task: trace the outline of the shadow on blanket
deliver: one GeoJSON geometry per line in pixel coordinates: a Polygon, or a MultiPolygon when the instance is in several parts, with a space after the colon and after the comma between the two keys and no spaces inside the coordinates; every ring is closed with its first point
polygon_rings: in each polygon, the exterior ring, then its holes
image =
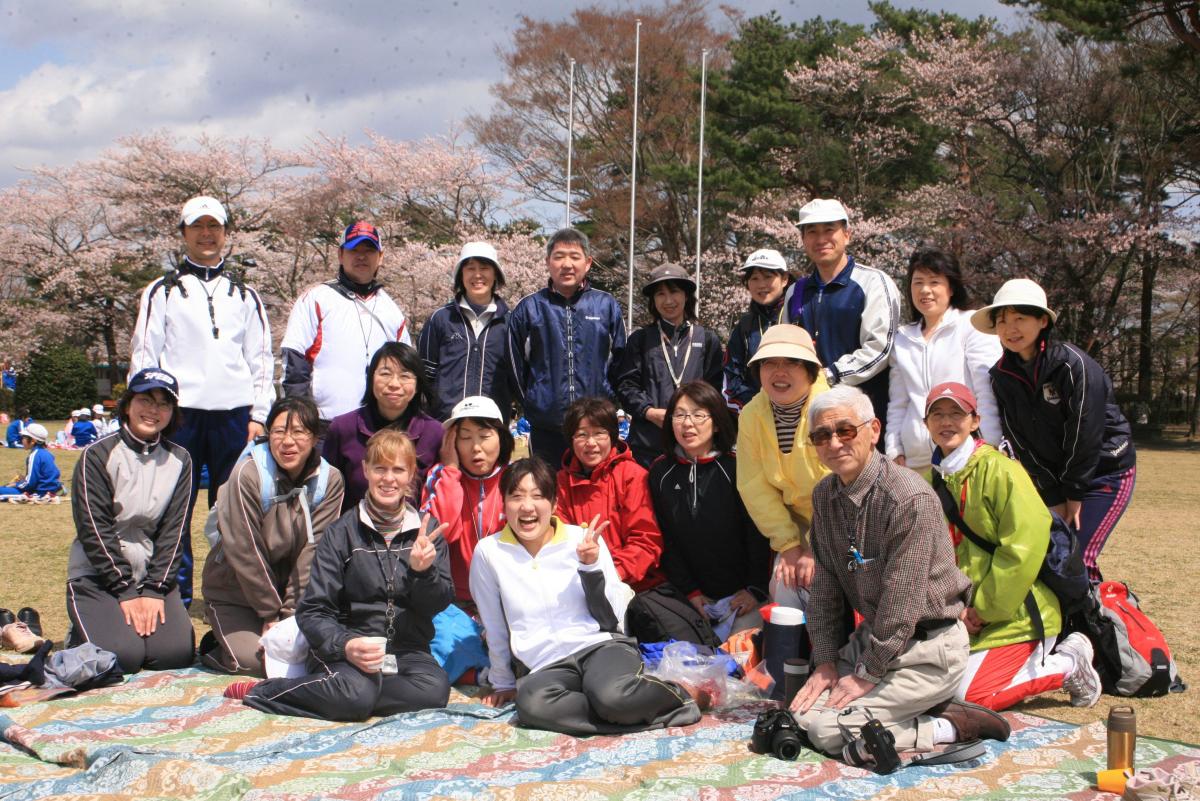
{"type": "MultiPolygon", "coordinates": [[[[492,710],[454,692],[449,708],[346,724],[264,715],[220,696],[230,678],[193,669],[136,676],[121,686],[9,710],[0,716],[0,799],[188,798],[197,799],[330,799],[416,798],[597,799],[626,797],[744,799],[808,798],[889,799],[1029,797],[1078,799],[1100,797],[1089,788],[1096,768],[1103,767],[1105,748],[1102,724],[1081,727],[1020,714],[1010,715],[1014,734],[1008,743],[990,743],[987,759],[967,766],[913,769],[888,777],[876,776],[809,752],[791,763],[749,753],[747,746],[755,709],[705,716],[697,726],[586,740],[513,726],[511,712],[492,710]]],[[[1190,746],[1142,737],[1138,745],[1139,768],[1200,759],[1200,750],[1190,746]]]]}

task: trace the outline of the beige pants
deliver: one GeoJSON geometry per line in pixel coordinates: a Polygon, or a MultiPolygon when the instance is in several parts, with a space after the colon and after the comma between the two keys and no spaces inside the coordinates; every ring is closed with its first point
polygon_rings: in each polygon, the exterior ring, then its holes
{"type": "MultiPolygon", "coordinates": [[[[933,750],[933,719],[922,712],[953,697],[964,675],[969,655],[969,635],[960,621],[937,632],[927,641],[910,640],[905,649],[888,665],[886,674],[875,688],[843,709],[838,710],[827,707],[828,692],[822,694],[811,709],[796,718],[814,746],[825,753],[838,755],[849,738],[858,738],[861,727],[874,716],[894,735],[897,750],[933,750]]],[[[839,676],[851,675],[871,635],[869,624],[862,622],[840,652],[837,665],[839,676]]]]}

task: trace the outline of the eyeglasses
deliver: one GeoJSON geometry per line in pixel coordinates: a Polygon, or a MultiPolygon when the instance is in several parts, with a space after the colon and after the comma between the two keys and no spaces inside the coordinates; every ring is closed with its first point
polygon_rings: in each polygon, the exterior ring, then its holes
{"type": "Polygon", "coordinates": [[[871,422],[872,418],[856,425],[847,423],[839,425],[833,429],[823,428],[815,430],[809,433],[808,438],[812,445],[817,446],[827,445],[835,434],[841,442],[848,442],[854,439],[861,428],[871,422]]]}
{"type": "Polygon", "coordinates": [[[598,443],[602,443],[611,439],[610,432],[603,430],[590,432],[580,431],[575,433],[572,437],[572,441],[579,444],[583,444],[590,440],[598,443]]]}
{"type": "Polygon", "coordinates": [[[150,407],[154,407],[163,411],[170,411],[174,406],[174,402],[170,400],[159,401],[149,394],[134,394],[132,401],[150,407]]]}
{"type": "Polygon", "coordinates": [[[395,379],[398,384],[413,384],[417,382],[417,377],[414,373],[406,371],[396,372],[384,369],[376,372],[374,378],[386,382],[395,379]]]}
{"type": "Polygon", "coordinates": [[[710,420],[712,415],[705,411],[685,412],[676,411],[672,416],[673,421],[681,423],[686,421],[690,421],[697,425],[700,425],[710,420]]]}
{"type": "Polygon", "coordinates": [[[305,429],[294,429],[274,428],[269,431],[269,437],[280,442],[286,439],[290,436],[293,441],[297,443],[303,443],[312,440],[313,434],[305,429]]]}

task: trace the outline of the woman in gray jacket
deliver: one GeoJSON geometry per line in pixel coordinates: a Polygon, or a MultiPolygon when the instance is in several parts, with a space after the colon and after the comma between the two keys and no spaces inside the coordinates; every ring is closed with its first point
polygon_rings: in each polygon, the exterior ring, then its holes
{"type": "Polygon", "coordinates": [[[165,438],[179,426],[178,386],[174,376],[154,366],[137,372],[117,406],[120,434],[98,440],[83,451],[74,471],[72,486],[72,512],[77,532],[68,563],[67,610],[71,625],[67,640],[69,647],[89,642],[116,654],[124,673],[187,667],[194,659],[194,632],[177,585],[186,515],[191,489],[191,460],[186,450],[165,438]]]}

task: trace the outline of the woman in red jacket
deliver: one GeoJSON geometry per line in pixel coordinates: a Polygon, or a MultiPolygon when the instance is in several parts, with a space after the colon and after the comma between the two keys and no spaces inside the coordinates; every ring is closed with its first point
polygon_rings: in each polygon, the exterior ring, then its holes
{"type": "Polygon", "coordinates": [[[636,462],[627,445],[619,440],[616,409],[610,400],[595,397],[576,400],[566,411],[563,430],[571,448],[557,477],[557,515],[566,523],[585,526],[598,517],[609,524],[603,535],[621,579],[638,593],[662,584],[665,578],[659,568],[662,547],[662,536],[654,515],[649,490],[647,470],[636,462]]]}
{"type": "Polygon", "coordinates": [[[514,442],[497,404],[490,397],[472,396],[457,402],[445,424],[447,430],[441,446],[440,463],[431,469],[424,488],[421,511],[449,527],[442,535],[448,544],[457,605],[474,616],[475,610],[469,587],[470,564],[476,544],[483,538],[503,528],[505,522],[503,498],[499,488],[500,475],[512,456],[514,442]]]}

